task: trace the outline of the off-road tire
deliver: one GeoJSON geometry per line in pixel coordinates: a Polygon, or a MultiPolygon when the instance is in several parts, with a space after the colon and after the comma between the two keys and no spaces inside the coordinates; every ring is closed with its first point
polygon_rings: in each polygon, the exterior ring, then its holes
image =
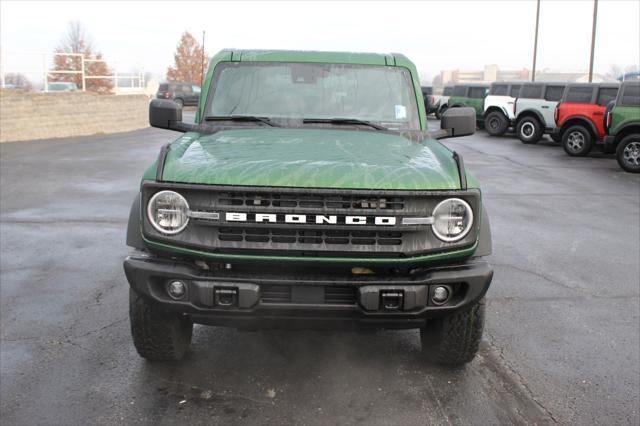
{"type": "Polygon", "coordinates": [[[541,124],[537,118],[529,116],[530,117],[525,117],[519,120],[516,127],[516,134],[522,143],[529,144],[534,144],[538,142],[541,138],[543,134],[543,129],[541,124]]]}
{"type": "Polygon", "coordinates": [[[574,125],[565,130],[562,135],[562,144],[565,151],[569,156],[580,157],[588,155],[593,147],[593,138],[588,129],[581,125],[574,125]]]}
{"type": "Polygon", "coordinates": [[[498,111],[492,111],[485,117],[484,122],[484,126],[487,133],[493,136],[502,136],[506,131],[508,127],[508,119],[504,115],[504,114],[498,111]]]}
{"type": "Polygon", "coordinates": [[[472,361],[478,351],[483,332],[485,312],[485,302],[484,298],[475,304],[462,310],[453,313],[445,317],[431,320],[420,331],[420,335],[423,353],[430,362],[445,365],[459,366],[472,361]]]}
{"type": "Polygon", "coordinates": [[[627,172],[634,173],[640,173],[640,134],[630,134],[622,139],[618,145],[616,151],[616,158],[621,168],[627,172]]]}
{"type": "Polygon", "coordinates": [[[163,311],[159,306],[150,301],[145,300],[131,289],[129,296],[130,305],[129,315],[132,335],[135,348],[140,356],[150,361],[176,361],[181,359],[186,352],[191,342],[193,326],[192,321],[187,316],[177,313],[163,311]]]}

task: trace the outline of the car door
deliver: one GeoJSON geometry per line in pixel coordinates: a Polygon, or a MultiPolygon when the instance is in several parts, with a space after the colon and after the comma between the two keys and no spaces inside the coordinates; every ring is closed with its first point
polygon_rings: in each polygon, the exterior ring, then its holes
{"type": "Polygon", "coordinates": [[[194,103],[192,104],[198,105],[200,97],[201,91],[201,90],[200,86],[194,85],[192,85],[193,98],[192,102],[194,103]]]}
{"type": "Polygon", "coordinates": [[[488,91],[488,87],[470,87],[468,94],[468,106],[474,108],[476,112],[476,118],[481,121],[484,111],[484,100],[486,96],[488,91]]]}
{"type": "Polygon", "coordinates": [[[544,98],[540,105],[540,111],[545,121],[544,125],[546,129],[551,129],[555,127],[555,108],[562,98],[563,93],[566,85],[560,84],[549,84],[544,86],[544,98]]]}

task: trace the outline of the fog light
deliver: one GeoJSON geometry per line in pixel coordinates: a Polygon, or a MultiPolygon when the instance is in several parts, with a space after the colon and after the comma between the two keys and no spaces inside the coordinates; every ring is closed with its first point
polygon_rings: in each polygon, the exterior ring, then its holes
{"type": "Polygon", "coordinates": [[[443,304],[449,299],[450,295],[450,291],[447,287],[443,286],[436,286],[433,290],[431,298],[434,304],[438,305],[442,305],[443,304]]]}
{"type": "Polygon", "coordinates": [[[167,287],[167,291],[170,297],[176,300],[180,300],[185,296],[186,292],[186,288],[185,284],[181,281],[171,281],[167,287]]]}

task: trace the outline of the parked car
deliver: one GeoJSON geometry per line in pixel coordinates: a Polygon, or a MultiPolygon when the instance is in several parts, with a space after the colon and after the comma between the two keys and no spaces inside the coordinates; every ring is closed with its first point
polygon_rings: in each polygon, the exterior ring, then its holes
{"type": "Polygon", "coordinates": [[[161,83],[157,93],[157,99],[170,99],[182,106],[197,106],[202,88],[194,84],[186,83],[161,83]]]}
{"type": "Polygon", "coordinates": [[[55,82],[51,83],[47,83],[47,91],[50,92],[58,92],[77,91],[78,89],[76,83],[70,82],[55,82]]]}
{"type": "Polygon", "coordinates": [[[501,136],[506,132],[509,127],[512,127],[515,120],[515,103],[522,85],[522,82],[496,82],[491,84],[489,92],[484,102],[484,128],[491,136],[501,136]]]}
{"type": "Polygon", "coordinates": [[[566,86],[561,102],[556,106],[555,115],[556,127],[553,134],[554,139],[561,140],[564,150],[571,156],[586,156],[597,143],[601,143],[605,135],[605,113],[607,105],[616,99],[619,83],[602,84],[580,83],[573,83],[566,86]]]}
{"type": "Polygon", "coordinates": [[[426,114],[428,115],[436,112],[438,107],[436,99],[433,94],[433,86],[421,86],[421,89],[424,101],[426,114]]]}
{"type": "Polygon", "coordinates": [[[484,100],[488,93],[489,89],[489,85],[479,84],[458,84],[453,86],[453,91],[448,101],[448,108],[463,107],[472,107],[476,112],[476,119],[477,123],[481,128],[484,123],[483,113],[484,115],[484,100]]]}
{"type": "Polygon", "coordinates": [[[537,143],[545,133],[552,134],[555,128],[555,109],[557,104],[562,98],[567,83],[554,83],[533,82],[529,83],[523,83],[515,104],[515,113],[516,135],[523,143],[530,144],[537,143]]]}
{"type": "Polygon", "coordinates": [[[150,103],[149,118],[151,126],[187,133],[162,147],[141,180],[140,190],[131,208],[126,243],[136,250],[123,262],[130,289],[129,311],[133,341],[138,354],[150,360],[180,360],[190,344],[194,323],[252,329],[276,327],[330,328],[419,328],[425,359],[457,366],[471,361],[479,349],[485,314],[484,296],[492,279],[492,267],[481,258],[491,252],[490,227],[478,181],[468,173],[460,156],[434,139],[474,134],[474,111],[466,107],[448,111],[441,120],[441,130],[429,133],[423,106],[417,103],[419,82],[416,66],[401,54],[383,55],[333,52],[283,51],[222,51],[211,58],[207,83],[193,123],[182,123],[182,108],[169,100],[155,99],[150,103]]]}
{"type": "Polygon", "coordinates": [[[604,145],[606,150],[611,151],[615,150],[617,160],[621,168],[627,172],[636,173],[640,173],[640,81],[626,81],[621,84],[615,103],[610,105],[606,114],[606,129],[607,135],[604,139],[604,145]]]}
{"type": "Polygon", "coordinates": [[[439,96],[438,103],[438,108],[435,113],[436,119],[440,119],[442,115],[448,108],[448,102],[451,95],[453,91],[453,85],[448,85],[443,88],[443,93],[439,96]]]}

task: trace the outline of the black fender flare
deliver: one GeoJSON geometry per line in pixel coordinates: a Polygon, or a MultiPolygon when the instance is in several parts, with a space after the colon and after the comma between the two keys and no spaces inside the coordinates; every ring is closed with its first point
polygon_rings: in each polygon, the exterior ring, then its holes
{"type": "Polygon", "coordinates": [[[491,229],[489,217],[483,204],[482,209],[480,225],[480,231],[478,239],[478,244],[473,257],[489,256],[492,252],[492,242],[491,229]]]}
{"type": "Polygon", "coordinates": [[[140,193],[138,193],[135,198],[132,204],[128,221],[126,240],[126,245],[138,249],[146,249],[141,234],[141,208],[140,193]]]}
{"type": "Polygon", "coordinates": [[[523,111],[517,116],[516,121],[517,124],[518,123],[526,116],[530,115],[534,115],[543,127],[543,131],[544,130],[545,122],[544,118],[541,113],[533,109],[528,109],[523,111]]]}
{"type": "Polygon", "coordinates": [[[502,112],[502,113],[508,121],[509,120],[507,112],[505,108],[500,106],[492,106],[484,112],[483,117],[486,118],[486,116],[496,110],[502,112]]]}
{"type": "Polygon", "coordinates": [[[570,127],[574,125],[582,125],[590,131],[592,136],[594,140],[598,138],[598,132],[594,124],[590,120],[583,116],[577,116],[573,116],[567,119],[563,125],[561,129],[561,135],[570,127]]]}

